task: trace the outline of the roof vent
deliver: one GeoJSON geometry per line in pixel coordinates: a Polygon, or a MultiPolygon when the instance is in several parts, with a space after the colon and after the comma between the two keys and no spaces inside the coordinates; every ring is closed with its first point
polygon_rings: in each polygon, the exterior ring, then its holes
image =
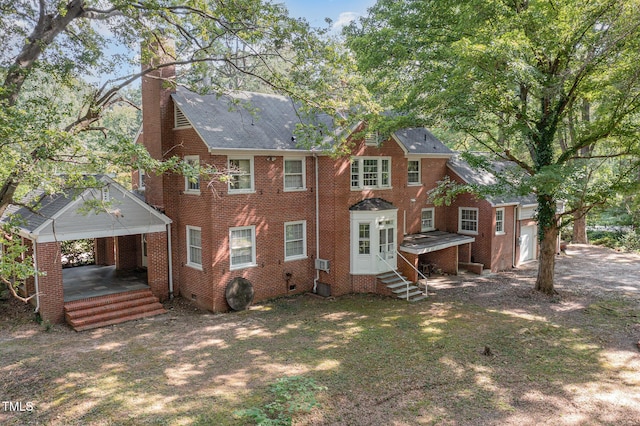
{"type": "Polygon", "coordinates": [[[191,127],[190,123],[184,114],[181,110],[176,104],[174,107],[174,115],[175,123],[174,121],[175,128],[180,128],[191,127]]]}

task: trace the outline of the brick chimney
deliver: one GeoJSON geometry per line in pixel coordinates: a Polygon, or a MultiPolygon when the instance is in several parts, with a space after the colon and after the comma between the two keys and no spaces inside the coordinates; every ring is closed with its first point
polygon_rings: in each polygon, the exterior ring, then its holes
{"type": "MultiPolygon", "coordinates": [[[[163,153],[168,151],[171,144],[172,131],[174,118],[172,102],[170,96],[175,89],[175,65],[160,68],[149,73],[143,77],[141,86],[142,94],[142,107],[143,131],[141,140],[153,159],[163,160],[163,153]]],[[[142,71],[161,64],[175,61],[175,43],[171,40],[167,39],[155,40],[141,44],[142,71]]],[[[163,176],[147,173],[145,180],[145,198],[149,204],[161,210],[165,208],[163,193],[163,176]]]]}

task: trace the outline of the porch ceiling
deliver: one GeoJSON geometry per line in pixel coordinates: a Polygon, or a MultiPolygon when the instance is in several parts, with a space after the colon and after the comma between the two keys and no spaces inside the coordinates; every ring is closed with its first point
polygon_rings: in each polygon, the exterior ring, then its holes
{"type": "Polygon", "coordinates": [[[440,231],[432,231],[422,233],[407,235],[399,246],[399,250],[404,252],[418,255],[438,251],[451,247],[474,242],[475,238],[470,236],[440,231]]]}

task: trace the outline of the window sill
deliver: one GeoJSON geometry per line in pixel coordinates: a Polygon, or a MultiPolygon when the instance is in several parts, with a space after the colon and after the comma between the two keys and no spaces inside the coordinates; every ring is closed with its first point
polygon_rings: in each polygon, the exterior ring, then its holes
{"type": "Polygon", "coordinates": [[[506,232],[502,231],[500,232],[496,232],[495,235],[499,236],[506,235],[506,232]]]}
{"type": "Polygon", "coordinates": [[[459,235],[460,234],[467,235],[472,235],[476,236],[480,234],[476,231],[470,231],[458,230],[459,235]]]}
{"type": "Polygon", "coordinates": [[[363,187],[359,188],[351,187],[351,191],[361,191],[380,190],[391,190],[394,188],[390,186],[388,187],[363,187]]]}
{"type": "Polygon", "coordinates": [[[421,232],[427,232],[434,231],[435,229],[435,227],[431,227],[433,228],[427,228],[421,229],[421,232]]]}
{"type": "Polygon", "coordinates": [[[232,271],[244,269],[248,268],[252,268],[257,266],[257,263],[252,263],[250,264],[244,264],[240,265],[230,266],[229,270],[232,271]]]}
{"type": "Polygon", "coordinates": [[[283,192],[303,192],[307,191],[307,188],[285,188],[284,187],[283,192]]]}
{"type": "Polygon", "coordinates": [[[249,189],[251,190],[228,190],[227,194],[230,195],[252,194],[256,193],[257,192],[253,189],[249,189]]]}
{"type": "Polygon", "coordinates": [[[414,187],[419,187],[424,186],[424,184],[420,182],[421,183],[412,183],[408,182],[407,185],[407,186],[414,187]]]}
{"type": "Polygon", "coordinates": [[[298,256],[294,256],[286,258],[283,260],[286,262],[299,260],[303,260],[308,259],[308,256],[306,255],[302,255],[298,256]]]}
{"type": "Polygon", "coordinates": [[[201,192],[198,190],[185,190],[184,189],[183,194],[188,195],[201,195],[201,192]]]}

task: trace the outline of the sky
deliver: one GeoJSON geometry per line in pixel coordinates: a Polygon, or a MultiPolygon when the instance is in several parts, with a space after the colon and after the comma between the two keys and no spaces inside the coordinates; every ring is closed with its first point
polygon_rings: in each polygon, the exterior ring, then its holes
{"type": "Polygon", "coordinates": [[[357,17],[366,15],[367,9],[375,4],[377,0],[273,0],[273,2],[281,2],[285,4],[289,11],[289,16],[294,17],[304,17],[313,27],[323,27],[327,25],[324,20],[327,16],[333,21],[334,31],[339,32],[341,28],[357,17]]]}

